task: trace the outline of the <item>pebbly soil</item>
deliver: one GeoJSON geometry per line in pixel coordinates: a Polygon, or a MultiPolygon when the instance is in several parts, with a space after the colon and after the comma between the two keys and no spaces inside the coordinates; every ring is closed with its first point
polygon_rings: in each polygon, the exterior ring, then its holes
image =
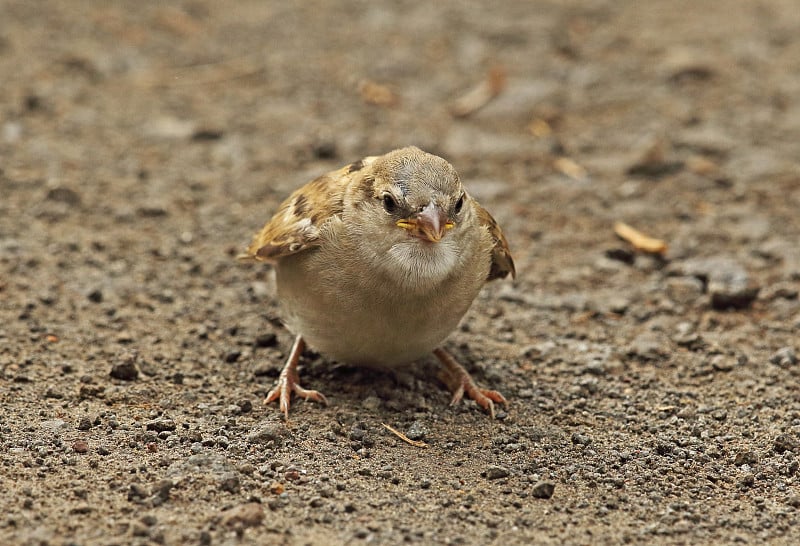
{"type": "Polygon", "coordinates": [[[732,544],[796,544],[800,535],[800,341],[800,214],[800,12],[793,1],[700,3],[689,0],[507,3],[443,2],[135,2],[2,0],[0,13],[0,543],[12,545],[213,544],[732,544]],[[470,401],[452,408],[431,360],[394,375],[356,369],[308,352],[301,370],[304,383],[327,394],[330,406],[296,402],[286,424],[274,405],[262,405],[290,347],[265,266],[236,263],[234,257],[292,189],[329,169],[411,143],[450,159],[474,194],[496,215],[513,247],[519,278],[488,285],[447,345],[481,382],[506,394],[511,404],[493,421],[470,401]],[[618,219],[669,243],[662,258],[635,251],[612,232],[618,219]],[[474,113],[454,117],[453,104],[492,73],[499,96],[474,113]],[[385,423],[428,445],[415,448],[387,431],[385,423]]]}

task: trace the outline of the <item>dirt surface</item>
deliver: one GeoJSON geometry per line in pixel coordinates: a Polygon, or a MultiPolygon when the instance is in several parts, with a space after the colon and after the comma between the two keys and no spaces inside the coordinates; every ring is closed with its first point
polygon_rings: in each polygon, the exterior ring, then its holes
{"type": "Polygon", "coordinates": [[[706,2],[507,2],[489,8],[478,2],[221,2],[98,2],[0,2],[0,543],[5,544],[521,544],[666,544],[797,543],[800,532],[800,362],[800,244],[800,11],[793,0],[706,2]],[[282,328],[267,266],[235,263],[234,257],[292,189],[323,172],[410,143],[446,157],[504,228],[517,260],[518,279],[488,285],[447,345],[482,384],[503,391],[511,405],[493,421],[471,401],[452,408],[431,360],[394,375],[355,369],[307,352],[301,371],[305,384],[328,395],[329,407],[296,402],[286,424],[275,406],[261,404],[288,354],[292,336],[282,328]],[[635,251],[612,232],[618,219],[670,244],[663,259],[635,251]],[[464,117],[453,116],[454,103],[491,74],[499,97],[464,117]],[[384,422],[429,446],[413,447],[384,429],[384,422]]]}

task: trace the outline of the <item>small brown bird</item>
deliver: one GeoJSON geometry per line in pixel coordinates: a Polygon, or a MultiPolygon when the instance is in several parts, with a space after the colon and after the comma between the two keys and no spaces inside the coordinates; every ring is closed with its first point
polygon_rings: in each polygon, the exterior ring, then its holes
{"type": "Polygon", "coordinates": [[[466,193],[454,168],[445,160],[411,146],[379,156],[368,157],[320,177],[293,192],[240,258],[273,263],[278,294],[287,327],[297,336],[277,384],[267,396],[265,403],[280,399],[280,408],[288,419],[291,394],[327,404],[323,394],[301,387],[296,366],[307,343],[325,356],[355,365],[386,369],[402,367],[433,351],[445,369],[454,405],[466,394],[494,416],[494,403],[507,403],[500,392],[479,388],[466,370],[439,346],[459,322],[486,281],[516,275],[506,239],[492,216],[466,193]]]}

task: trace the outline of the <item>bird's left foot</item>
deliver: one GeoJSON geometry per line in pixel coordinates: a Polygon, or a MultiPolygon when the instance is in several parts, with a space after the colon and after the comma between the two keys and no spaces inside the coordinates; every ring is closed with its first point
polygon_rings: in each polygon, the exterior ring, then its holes
{"type": "Polygon", "coordinates": [[[465,394],[472,399],[485,410],[489,412],[492,418],[496,417],[494,403],[508,404],[506,400],[500,392],[478,387],[469,373],[444,349],[439,348],[434,350],[434,354],[442,364],[446,375],[445,382],[451,390],[452,394],[451,405],[457,404],[465,394]]]}
{"type": "Polygon", "coordinates": [[[304,389],[300,384],[297,366],[301,355],[305,347],[305,342],[301,336],[297,336],[289,357],[283,369],[275,386],[268,394],[264,402],[268,404],[278,399],[280,409],[284,414],[286,421],[288,419],[291,397],[292,394],[300,398],[313,400],[327,406],[327,400],[323,394],[315,390],[304,389]]]}

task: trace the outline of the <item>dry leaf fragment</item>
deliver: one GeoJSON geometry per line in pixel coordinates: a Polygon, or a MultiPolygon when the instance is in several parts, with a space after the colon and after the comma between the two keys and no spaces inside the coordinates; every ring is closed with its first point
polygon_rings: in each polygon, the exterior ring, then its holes
{"type": "Polygon", "coordinates": [[[553,163],[553,167],[559,172],[576,180],[585,180],[588,174],[586,169],[570,158],[564,157],[559,157],[553,163]]]}
{"type": "Polygon", "coordinates": [[[452,115],[456,117],[465,117],[475,112],[487,104],[504,90],[507,80],[505,67],[499,66],[494,66],[489,71],[488,75],[483,81],[460,97],[455,101],[451,109],[452,115]]]}
{"type": "Polygon", "coordinates": [[[651,237],[622,222],[619,221],[614,223],[614,231],[617,236],[631,244],[636,249],[646,253],[662,255],[666,253],[667,249],[667,244],[662,240],[651,237]]]}
{"type": "Polygon", "coordinates": [[[398,105],[400,101],[399,96],[387,86],[367,79],[359,81],[358,90],[362,98],[366,103],[384,107],[394,107],[398,105]]]}
{"type": "Polygon", "coordinates": [[[717,175],[719,172],[719,166],[712,160],[706,157],[698,155],[695,155],[688,158],[686,165],[689,171],[695,174],[702,176],[711,177],[717,175]]]}
{"type": "Polygon", "coordinates": [[[551,125],[545,120],[540,118],[536,118],[528,124],[528,128],[532,135],[537,138],[541,138],[549,136],[553,131],[551,125]]]}
{"type": "Polygon", "coordinates": [[[405,442],[413,446],[423,448],[428,448],[429,446],[425,442],[413,440],[409,438],[403,433],[384,423],[381,424],[392,433],[405,442]]]}

